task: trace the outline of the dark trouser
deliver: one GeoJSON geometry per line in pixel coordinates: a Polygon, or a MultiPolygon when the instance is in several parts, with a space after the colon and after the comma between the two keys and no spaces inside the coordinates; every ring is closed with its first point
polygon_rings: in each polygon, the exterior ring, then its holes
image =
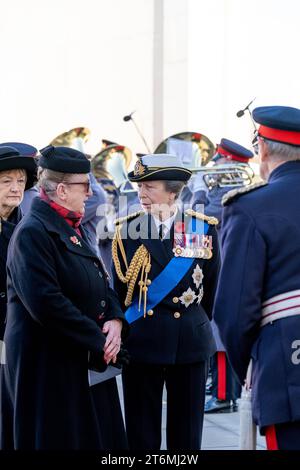
{"type": "Polygon", "coordinates": [[[133,451],[159,450],[161,445],[162,396],[164,383],[166,384],[167,394],[167,448],[174,451],[185,450],[198,450],[201,446],[205,390],[205,385],[207,374],[207,362],[201,362],[193,364],[161,365],[131,364],[123,368],[123,384],[126,427],[129,447],[133,451]]]}
{"type": "Polygon", "coordinates": [[[265,432],[267,448],[269,450],[300,450],[300,421],[295,422],[284,423],[266,427],[264,431],[265,432]]]}
{"type": "Polygon", "coordinates": [[[232,369],[229,363],[227,356],[225,352],[216,352],[212,359],[212,396],[220,400],[235,400],[240,397],[241,390],[241,386],[236,378],[232,369]]]}

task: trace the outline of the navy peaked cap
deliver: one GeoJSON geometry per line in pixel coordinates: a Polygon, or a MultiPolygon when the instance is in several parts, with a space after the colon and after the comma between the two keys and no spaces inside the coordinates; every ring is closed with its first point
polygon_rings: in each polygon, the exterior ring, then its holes
{"type": "Polygon", "coordinates": [[[300,109],[283,106],[265,106],[263,107],[258,107],[254,109],[252,114],[255,121],[260,124],[258,131],[260,136],[270,140],[296,146],[300,146],[300,109]]]}
{"type": "Polygon", "coordinates": [[[220,158],[227,158],[230,160],[234,160],[242,162],[249,162],[247,161],[255,155],[251,151],[237,143],[228,139],[222,138],[220,143],[217,147],[217,152],[215,156],[211,160],[216,161],[220,158]]]}

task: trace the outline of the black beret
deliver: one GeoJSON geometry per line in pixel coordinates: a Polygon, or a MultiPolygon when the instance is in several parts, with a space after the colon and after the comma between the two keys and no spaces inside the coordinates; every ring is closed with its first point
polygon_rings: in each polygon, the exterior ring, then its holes
{"type": "Polygon", "coordinates": [[[44,168],[63,173],[90,173],[90,163],[85,154],[75,149],[67,147],[61,146],[55,147],[50,145],[40,150],[41,156],[39,160],[39,166],[44,168]]]}

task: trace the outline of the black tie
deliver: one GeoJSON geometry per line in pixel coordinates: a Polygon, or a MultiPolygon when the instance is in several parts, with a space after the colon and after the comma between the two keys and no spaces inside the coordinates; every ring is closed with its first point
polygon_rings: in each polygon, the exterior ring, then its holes
{"type": "Polygon", "coordinates": [[[159,229],[159,238],[162,240],[164,236],[165,232],[165,226],[164,224],[160,224],[159,229]]]}

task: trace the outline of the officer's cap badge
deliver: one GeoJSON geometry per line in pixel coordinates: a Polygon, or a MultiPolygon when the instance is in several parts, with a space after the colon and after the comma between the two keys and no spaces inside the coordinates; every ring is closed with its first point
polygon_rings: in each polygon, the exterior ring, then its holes
{"type": "Polygon", "coordinates": [[[146,170],[147,169],[145,165],[144,166],[141,160],[138,160],[135,165],[134,170],[134,176],[141,176],[145,174],[146,170]]]}

